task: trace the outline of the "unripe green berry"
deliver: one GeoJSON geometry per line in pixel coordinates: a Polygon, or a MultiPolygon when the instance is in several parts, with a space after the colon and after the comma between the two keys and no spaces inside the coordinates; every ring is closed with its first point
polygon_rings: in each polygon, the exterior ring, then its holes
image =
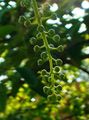
{"type": "Polygon", "coordinates": [[[56,96],[56,97],[59,102],[61,100],[61,96],[59,95],[56,96]]]}
{"type": "Polygon", "coordinates": [[[47,99],[49,100],[47,101],[54,102],[55,103],[57,99],[56,96],[56,94],[50,94],[52,95],[48,95],[47,99]]]}
{"type": "Polygon", "coordinates": [[[65,79],[65,75],[62,73],[60,73],[59,77],[60,75],[60,79],[65,79]]]}
{"type": "Polygon", "coordinates": [[[42,59],[39,59],[37,62],[38,65],[42,65],[43,63],[42,59]]]}
{"type": "Polygon", "coordinates": [[[57,59],[56,61],[56,65],[61,66],[63,63],[61,59],[57,59]]]}
{"type": "Polygon", "coordinates": [[[28,0],[22,0],[20,3],[21,6],[24,7],[28,7],[29,6],[31,2],[28,0]]]}
{"type": "Polygon", "coordinates": [[[21,1],[20,2],[21,7],[25,7],[24,3],[25,2],[21,1]]]}
{"type": "Polygon", "coordinates": [[[60,71],[60,67],[59,66],[55,66],[54,68],[54,72],[58,72],[57,73],[60,71]]]}
{"type": "Polygon", "coordinates": [[[48,74],[47,73],[47,72],[44,68],[41,72],[41,73],[43,76],[48,74]]]}
{"type": "Polygon", "coordinates": [[[26,19],[25,16],[20,16],[18,22],[20,23],[24,23],[26,19]]]}
{"type": "Polygon", "coordinates": [[[44,81],[48,82],[48,75],[44,75],[43,78],[44,81]]]}
{"type": "Polygon", "coordinates": [[[51,81],[52,83],[50,76],[48,74],[47,72],[47,74],[42,76],[42,80],[46,82],[46,84],[49,84],[50,86],[51,81]]]}
{"type": "Polygon", "coordinates": [[[31,21],[30,20],[26,20],[24,23],[25,28],[26,27],[29,27],[31,25],[31,21]]]}
{"type": "Polygon", "coordinates": [[[45,86],[43,88],[44,93],[49,94],[47,95],[52,94],[52,92],[50,88],[51,87],[45,86]]]}
{"type": "Polygon", "coordinates": [[[39,32],[43,32],[45,29],[43,25],[41,25],[37,27],[37,29],[39,32]]]}
{"type": "Polygon", "coordinates": [[[32,37],[29,41],[31,45],[37,44],[36,43],[37,41],[35,37],[32,37]]]}
{"type": "Polygon", "coordinates": [[[59,85],[55,86],[55,88],[56,92],[60,92],[62,90],[62,86],[60,85],[59,85]]]}
{"type": "Polygon", "coordinates": [[[55,34],[55,30],[53,29],[49,29],[48,33],[51,37],[52,36],[55,34]]]}
{"type": "MultiPolygon", "coordinates": [[[[56,80],[59,79],[59,74],[57,74],[57,72],[53,71],[54,73],[54,77],[56,80]]],[[[58,72],[58,73],[59,73],[60,72],[58,72]]]]}
{"type": "Polygon", "coordinates": [[[42,79],[41,83],[42,82],[45,86],[46,85],[46,81],[42,79]]]}
{"type": "Polygon", "coordinates": [[[47,57],[47,53],[46,52],[42,52],[41,55],[41,57],[44,61],[47,57]]]}
{"type": "Polygon", "coordinates": [[[58,52],[63,52],[64,48],[61,44],[60,46],[57,47],[58,52]]]}
{"type": "Polygon", "coordinates": [[[36,45],[35,45],[33,49],[34,49],[34,52],[39,52],[40,48],[40,46],[36,45]]]}
{"type": "Polygon", "coordinates": [[[48,80],[49,83],[53,82],[52,81],[51,77],[49,77],[48,80]]]}
{"type": "Polygon", "coordinates": [[[59,42],[60,40],[60,36],[56,34],[53,38],[53,39],[55,42],[59,42]]]}
{"type": "Polygon", "coordinates": [[[56,78],[55,87],[59,85],[60,81],[61,80],[57,79],[56,78]]]}
{"type": "Polygon", "coordinates": [[[41,33],[39,32],[36,36],[37,39],[41,39],[41,33]]]}

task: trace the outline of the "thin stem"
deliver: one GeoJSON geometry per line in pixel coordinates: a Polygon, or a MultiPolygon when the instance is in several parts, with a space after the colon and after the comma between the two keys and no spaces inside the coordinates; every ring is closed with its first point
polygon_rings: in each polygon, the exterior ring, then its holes
{"type": "Polygon", "coordinates": [[[46,32],[42,32],[42,36],[44,43],[45,46],[47,51],[49,60],[50,68],[50,73],[54,72],[53,71],[53,66],[52,57],[50,52],[50,48],[49,48],[47,39],[45,33],[46,32]]]}
{"type": "Polygon", "coordinates": [[[32,0],[33,7],[36,20],[37,20],[38,25],[41,25],[41,21],[40,16],[38,10],[38,8],[36,0],[32,0]]]}
{"type": "MultiPolygon", "coordinates": [[[[49,62],[50,69],[51,79],[54,80],[53,67],[53,63],[51,54],[48,42],[46,37],[45,32],[40,33],[42,34],[42,38],[43,38],[44,45],[48,54],[49,62]]],[[[42,25],[42,20],[41,22],[40,16],[38,10],[38,8],[36,0],[32,0],[33,4],[34,14],[35,12],[35,17],[37,21],[39,26],[42,25]]]]}

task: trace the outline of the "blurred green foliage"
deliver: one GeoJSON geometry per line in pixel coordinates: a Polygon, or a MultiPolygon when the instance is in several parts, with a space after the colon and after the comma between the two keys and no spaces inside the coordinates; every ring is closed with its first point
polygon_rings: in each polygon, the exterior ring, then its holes
{"type": "MultiPolygon", "coordinates": [[[[48,5],[48,1],[41,2],[38,0],[39,9],[42,15],[42,21],[47,31],[50,29],[54,29],[59,36],[60,34],[60,38],[59,45],[65,45],[64,52],[60,53],[52,54],[58,59],[62,58],[63,62],[63,66],[61,68],[66,77],[65,79],[60,81],[60,84],[64,87],[61,93],[62,99],[58,104],[52,104],[47,100],[46,96],[43,91],[43,85],[39,76],[38,72],[43,68],[49,69],[47,64],[43,64],[41,67],[37,65],[37,61],[40,55],[35,53],[33,50],[33,46],[30,45],[29,40],[32,37],[37,33],[36,29],[37,23],[33,20],[34,14],[31,5],[29,10],[25,7],[27,6],[21,7],[20,0],[13,1],[7,0],[8,1],[0,0],[0,120],[88,120],[89,118],[89,60],[89,9],[85,9],[81,7],[81,1],[73,0],[68,0],[60,1],[54,0],[50,1],[50,6],[48,5]],[[72,11],[76,8],[80,9],[85,12],[84,17],[83,15],[78,17],[74,16],[72,11]],[[55,11],[51,11],[50,8],[56,2],[59,8],[55,11]],[[25,16],[27,21],[22,20],[22,23],[19,23],[18,20],[20,16],[25,16]],[[86,26],[86,30],[79,32],[81,25],[86,26]],[[50,19],[55,22],[55,19],[60,20],[59,22],[52,23],[46,22],[50,19]],[[31,24],[27,20],[31,18],[31,24]],[[56,14],[56,18],[55,18],[54,14],[56,14]]],[[[53,46],[57,46],[57,44],[52,41],[53,46]]],[[[76,15],[80,15],[79,11],[77,11],[76,15]]],[[[47,39],[50,41],[50,38],[47,39]]]]}

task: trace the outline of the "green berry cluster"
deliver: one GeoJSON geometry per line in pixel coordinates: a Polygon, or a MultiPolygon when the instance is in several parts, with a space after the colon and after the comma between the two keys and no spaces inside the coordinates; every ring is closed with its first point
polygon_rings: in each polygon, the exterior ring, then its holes
{"type": "MultiPolygon", "coordinates": [[[[32,4],[35,16],[34,18],[37,22],[38,26],[37,27],[37,34],[31,38],[30,39],[29,41],[30,43],[33,47],[34,52],[39,52],[40,54],[39,58],[37,62],[38,65],[43,65],[44,63],[48,61],[49,65],[49,70],[44,69],[40,71],[39,72],[42,79],[42,83],[44,83],[44,85],[43,89],[44,93],[46,93],[48,97],[47,96],[48,101],[53,102],[53,103],[57,102],[61,99],[60,92],[62,89],[61,84],[60,86],[60,82],[63,78],[64,77],[61,71],[61,67],[62,63],[63,63],[61,59],[57,59],[53,56],[52,51],[56,50],[56,52],[62,52],[64,48],[62,45],[57,45],[59,46],[55,47],[54,44],[52,44],[54,41],[57,44],[59,44],[60,39],[61,40],[59,35],[57,34],[56,33],[54,29],[50,29],[47,31],[44,26],[43,27],[42,21],[40,17],[37,4],[36,0],[32,0],[32,4]],[[52,43],[50,42],[48,38],[50,38],[52,42],[52,43]],[[39,44],[39,40],[41,43],[43,44],[39,44]]],[[[56,15],[55,14],[52,16],[55,20],[56,19],[56,15]]],[[[23,21],[26,19],[23,17],[19,19],[23,21]]]]}
{"type": "MultiPolygon", "coordinates": [[[[51,78],[51,76],[49,72],[48,72],[44,69],[41,71],[42,81],[43,82],[45,86],[43,88],[44,93],[46,93],[48,95],[47,98],[50,103],[55,103],[59,102],[59,101],[61,98],[60,93],[62,89],[62,86],[60,85],[60,81],[57,77],[57,80],[56,77],[54,77],[54,82],[51,78]]],[[[54,72],[55,76],[56,74],[57,73],[58,74],[60,70],[60,69],[57,65],[54,69],[55,74],[54,72]]],[[[59,75],[60,77],[60,74],[59,75]]]]}
{"type": "Polygon", "coordinates": [[[54,79],[51,78],[51,76],[50,72],[46,71],[48,70],[43,69],[40,73],[42,78],[42,82],[44,85],[43,89],[44,93],[45,93],[48,95],[47,99],[48,97],[48,101],[50,101],[52,103],[57,103],[61,98],[60,93],[62,89],[62,86],[60,84],[61,78],[64,79],[62,75],[65,75],[63,74],[61,75],[60,71],[61,73],[61,71],[59,66],[55,66],[53,69],[53,71],[54,79]]]}

